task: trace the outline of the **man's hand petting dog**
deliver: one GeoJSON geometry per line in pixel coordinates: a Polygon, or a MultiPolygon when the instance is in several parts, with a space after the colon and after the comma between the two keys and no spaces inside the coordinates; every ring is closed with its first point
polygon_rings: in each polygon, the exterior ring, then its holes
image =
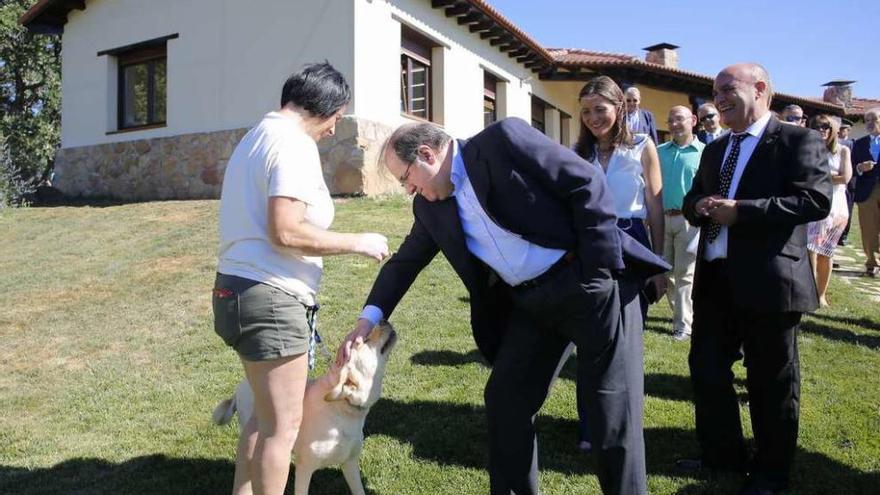
{"type": "Polygon", "coordinates": [[[341,366],[349,360],[351,352],[352,346],[363,342],[372,329],[374,325],[365,318],[359,318],[353,330],[347,335],[342,344],[338,348],[335,362],[337,366],[341,366]]]}

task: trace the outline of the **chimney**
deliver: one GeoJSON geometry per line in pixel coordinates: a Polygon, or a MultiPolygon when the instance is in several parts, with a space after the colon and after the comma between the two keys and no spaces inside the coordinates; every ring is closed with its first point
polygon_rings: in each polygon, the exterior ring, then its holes
{"type": "Polygon", "coordinates": [[[852,89],[851,85],[857,81],[841,80],[835,80],[824,84],[822,86],[826,87],[823,94],[823,101],[848,108],[852,108],[852,89]]]}
{"type": "Polygon", "coordinates": [[[678,55],[676,51],[679,47],[675,45],[667,43],[662,43],[650,46],[642,49],[648,52],[645,58],[646,62],[657,64],[667,67],[674,68],[678,68],[678,55]]]}

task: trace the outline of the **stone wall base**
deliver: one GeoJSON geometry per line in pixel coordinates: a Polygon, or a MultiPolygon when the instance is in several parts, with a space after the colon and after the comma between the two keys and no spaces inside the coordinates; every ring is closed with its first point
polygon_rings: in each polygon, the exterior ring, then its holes
{"type": "MultiPolygon", "coordinates": [[[[54,185],[66,195],[74,197],[109,197],[124,200],[207,199],[219,198],[226,164],[231,154],[247,129],[228,130],[60,149],[56,155],[54,185]]],[[[322,140],[319,146],[325,180],[332,194],[345,195],[376,195],[403,191],[399,185],[378,163],[382,144],[392,129],[382,124],[353,116],[347,116],[338,122],[335,136],[322,140]]]]}

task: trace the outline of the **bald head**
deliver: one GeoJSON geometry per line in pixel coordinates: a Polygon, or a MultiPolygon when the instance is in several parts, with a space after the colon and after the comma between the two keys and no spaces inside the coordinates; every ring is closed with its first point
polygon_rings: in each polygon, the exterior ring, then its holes
{"type": "Polygon", "coordinates": [[[761,65],[754,63],[740,63],[726,67],[716,77],[713,88],[714,102],[720,113],[722,122],[727,125],[735,132],[742,132],[750,125],[765,115],[769,110],[772,94],[772,87],[768,73],[761,65]]]}
{"type": "Polygon", "coordinates": [[[669,129],[672,134],[673,140],[680,146],[684,146],[690,143],[693,139],[693,129],[696,124],[696,119],[691,110],[685,106],[678,105],[671,108],[668,115],[667,124],[669,129]]]}

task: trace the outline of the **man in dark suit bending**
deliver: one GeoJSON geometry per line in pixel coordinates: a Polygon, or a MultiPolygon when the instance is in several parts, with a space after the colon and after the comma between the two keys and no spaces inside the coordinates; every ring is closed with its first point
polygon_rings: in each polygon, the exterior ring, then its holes
{"type": "MultiPolygon", "coordinates": [[[[832,188],[824,145],[818,134],[802,127],[782,125],[768,112],[773,92],[767,71],[758,64],[737,64],[720,71],[714,82],[714,103],[731,132],[706,146],[692,187],[684,199],[683,212],[691,224],[702,227],[693,289],[694,319],[689,363],[694,390],[697,435],[702,451],[702,466],[749,472],[742,494],[771,494],[786,488],[797,440],[800,393],[797,333],[802,314],[818,307],[817,293],[806,249],[806,223],[824,218],[830,210],[832,188]],[[748,464],[731,368],[743,349],[751,418],[757,450],[754,459],[748,464]]],[[[688,469],[699,466],[697,462],[682,460],[679,465],[688,469]]]]}
{"type": "Polygon", "coordinates": [[[466,142],[453,140],[435,125],[407,124],[393,133],[384,152],[385,165],[414,197],[414,222],[408,237],[379,273],[358,323],[346,342],[362,338],[378,319],[389,316],[419,273],[439,251],[443,253],[470,293],[472,331],[478,347],[493,368],[484,392],[489,434],[489,469],[491,494],[538,494],[537,447],[533,418],[543,403],[563,351],[572,340],[578,347],[578,379],[587,383],[590,424],[598,448],[600,484],[606,494],[645,494],[646,482],[642,420],[643,384],[641,317],[638,293],[645,279],[670,267],[616,227],[613,203],[601,174],[569,149],[555,143],[520,119],[506,119],[490,126],[466,142]]]}

